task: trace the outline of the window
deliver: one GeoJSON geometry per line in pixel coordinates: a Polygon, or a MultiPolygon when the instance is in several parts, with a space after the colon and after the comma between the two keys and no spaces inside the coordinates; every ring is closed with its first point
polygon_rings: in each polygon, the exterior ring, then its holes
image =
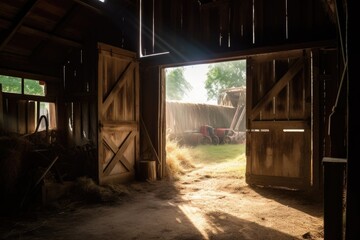
{"type": "Polygon", "coordinates": [[[27,95],[45,96],[45,83],[41,81],[34,80],[28,79],[24,79],[24,94],[27,95]]]}
{"type": "Polygon", "coordinates": [[[21,94],[30,95],[41,96],[45,96],[46,94],[46,86],[45,82],[37,80],[20,78],[21,77],[15,77],[3,75],[0,75],[0,83],[2,86],[2,92],[8,93],[21,94]]]}
{"type": "Polygon", "coordinates": [[[19,134],[32,133],[38,128],[37,131],[51,130],[57,128],[56,119],[56,104],[50,101],[46,96],[46,85],[44,81],[32,79],[10,76],[4,75],[0,75],[1,91],[8,94],[4,98],[4,116],[7,122],[15,120],[10,130],[8,131],[18,132],[19,134]],[[16,109],[9,109],[16,105],[16,109]]]}
{"type": "Polygon", "coordinates": [[[13,93],[21,94],[22,93],[21,88],[22,90],[21,83],[22,79],[21,78],[8,76],[0,75],[0,83],[2,86],[2,92],[13,93]]]}

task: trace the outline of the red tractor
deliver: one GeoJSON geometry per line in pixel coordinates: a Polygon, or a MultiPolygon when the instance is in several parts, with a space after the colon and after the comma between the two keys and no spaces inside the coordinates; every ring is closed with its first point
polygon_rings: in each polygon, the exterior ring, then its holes
{"type": "Polygon", "coordinates": [[[216,145],[219,144],[219,138],[214,132],[214,128],[208,125],[204,125],[199,128],[199,130],[189,130],[184,132],[180,138],[182,143],[195,146],[201,144],[212,144],[216,145]]]}
{"type": "Polygon", "coordinates": [[[202,144],[211,144],[218,145],[220,142],[219,137],[215,134],[214,129],[214,128],[208,125],[204,125],[200,127],[200,133],[204,136],[202,144]]]}

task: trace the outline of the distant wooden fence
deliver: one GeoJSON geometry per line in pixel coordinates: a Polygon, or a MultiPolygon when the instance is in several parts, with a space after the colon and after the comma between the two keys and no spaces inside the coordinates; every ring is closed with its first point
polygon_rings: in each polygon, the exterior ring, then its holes
{"type": "Polygon", "coordinates": [[[229,128],[230,126],[236,110],[236,108],[227,106],[222,106],[202,104],[176,102],[166,101],[166,121],[167,129],[176,134],[181,133],[188,130],[199,130],[200,126],[205,125],[209,125],[215,128],[229,128]]]}

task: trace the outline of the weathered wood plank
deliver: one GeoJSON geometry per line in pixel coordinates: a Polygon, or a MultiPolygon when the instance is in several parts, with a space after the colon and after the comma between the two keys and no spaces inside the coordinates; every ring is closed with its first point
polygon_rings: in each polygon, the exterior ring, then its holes
{"type": "MultiPolygon", "coordinates": [[[[289,83],[287,83],[285,87],[279,92],[275,98],[275,119],[280,120],[289,119],[289,83]]],[[[288,71],[289,70],[289,66],[291,66],[291,61],[290,63],[289,58],[285,59],[278,59],[274,61],[275,69],[275,77],[276,81],[280,80],[288,71]]],[[[292,80],[288,82],[295,81],[293,80],[292,80]]]]}
{"type": "MultiPolygon", "coordinates": [[[[274,70],[274,61],[268,61],[270,62],[265,62],[259,63],[259,72],[258,72],[259,88],[260,88],[258,93],[262,96],[267,92],[274,86],[276,82],[274,70]]],[[[274,112],[275,114],[274,103],[274,99],[273,99],[267,103],[262,109],[260,114],[262,120],[267,120],[274,119],[275,117],[274,112]]]]}
{"type": "Polygon", "coordinates": [[[231,4],[231,49],[239,49],[253,45],[252,44],[253,31],[252,24],[252,0],[245,0],[241,1],[232,1],[231,4]]]}
{"type": "Polygon", "coordinates": [[[33,133],[35,130],[36,126],[36,122],[35,118],[37,113],[36,114],[35,102],[33,101],[28,101],[27,104],[27,133],[33,133]]]}
{"type": "Polygon", "coordinates": [[[17,117],[17,132],[20,134],[25,134],[26,132],[27,121],[26,116],[26,103],[28,103],[24,100],[21,100],[17,102],[17,108],[18,112],[17,117]]]}
{"type": "Polygon", "coordinates": [[[81,145],[82,141],[82,124],[81,113],[82,111],[81,106],[81,102],[74,102],[73,109],[74,125],[73,130],[74,128],[74,138],[75,142],[77,145],[81,145]]]}
{"type": "Polygon", "coordinates": [[[111,120],[107,120],[102,122],[102,129],[108,131],[126,131],[137,130],[138,126],[137,122],[135,121],[119,121],[111,120]]]}
{"type": "Polygon", "coordinates": [[[284,42],[286,39],[286,4],[284,0],[275,0],[271,1],[263,0],[254,1],[255,27],[255,45],[264,44],[269,44],[279,42],[284,42]]]}
{"type": "Polygon", "coordinates": [[[17,113],[17,103],[13,99],[7,98],[6,98],[5,102],[6,110],[4,115],[5,117],[5,121],[6,131],[12,133],[16,133],[17,131],[17,120],[18,122],[17,113]]]}
{"type": "Polygon", "coordinates": [[[127,66],[125,72],[120,75],[116,82],[114,86],[109,93],[109,95],[105,97],[105,100],[103,101],[102,108],[102,114],[106,114],[105,113],[108,109],[110,105],[113,101],[116,95],[126,83],[125,79],[126,77],[129,73],[131,71],[134,69],[134,65],[133,62],[130,62],[127,66]]]}
{"type": "Polygon", "coordinates": [[[276,96],[286,85],[300,70],[303,66],[303,59],[301,58],[297,60],[297,61],[281,79],[276,83],[274,87],[263,96],[253,108],[250,113],[251,119],[254,119],[258,114],[263,107],[272,100],[272,98],[276,96]]]}
{"type": "Polygon", "coordinates": [[[252,127],[252,129],[284,129],[310,129],[310,123],[309,121],[295,120],[284,121],[278,120],[274,121],[270,120],[268,121],[252,121],[251,125],[252,127]]]}

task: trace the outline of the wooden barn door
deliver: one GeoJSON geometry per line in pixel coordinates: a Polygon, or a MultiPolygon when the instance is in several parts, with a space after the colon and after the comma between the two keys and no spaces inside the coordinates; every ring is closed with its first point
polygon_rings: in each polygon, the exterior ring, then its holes
{"type": "Polygon", "coordinates": [[[247,136],[246,140],[247,154],[246,180],[248,184],[306,190],[312,186],[312,155],[311,144],[312,140],[311,127],[311,67],[310,54],[304,51],[294,51],[290,52],[255,56],[248,59],[247,66],[247,95],[247,136]]]}
{"type": "Polygon", "coordinates": [[[134,178],[135,174],[135,163],[139,156],[139,73],[138,75],[139,68],[135,53],[129,52],[118,48],[103,44],[98,44],[98,122],[98,174],[99,184],[125,182],[134,178]]]}

